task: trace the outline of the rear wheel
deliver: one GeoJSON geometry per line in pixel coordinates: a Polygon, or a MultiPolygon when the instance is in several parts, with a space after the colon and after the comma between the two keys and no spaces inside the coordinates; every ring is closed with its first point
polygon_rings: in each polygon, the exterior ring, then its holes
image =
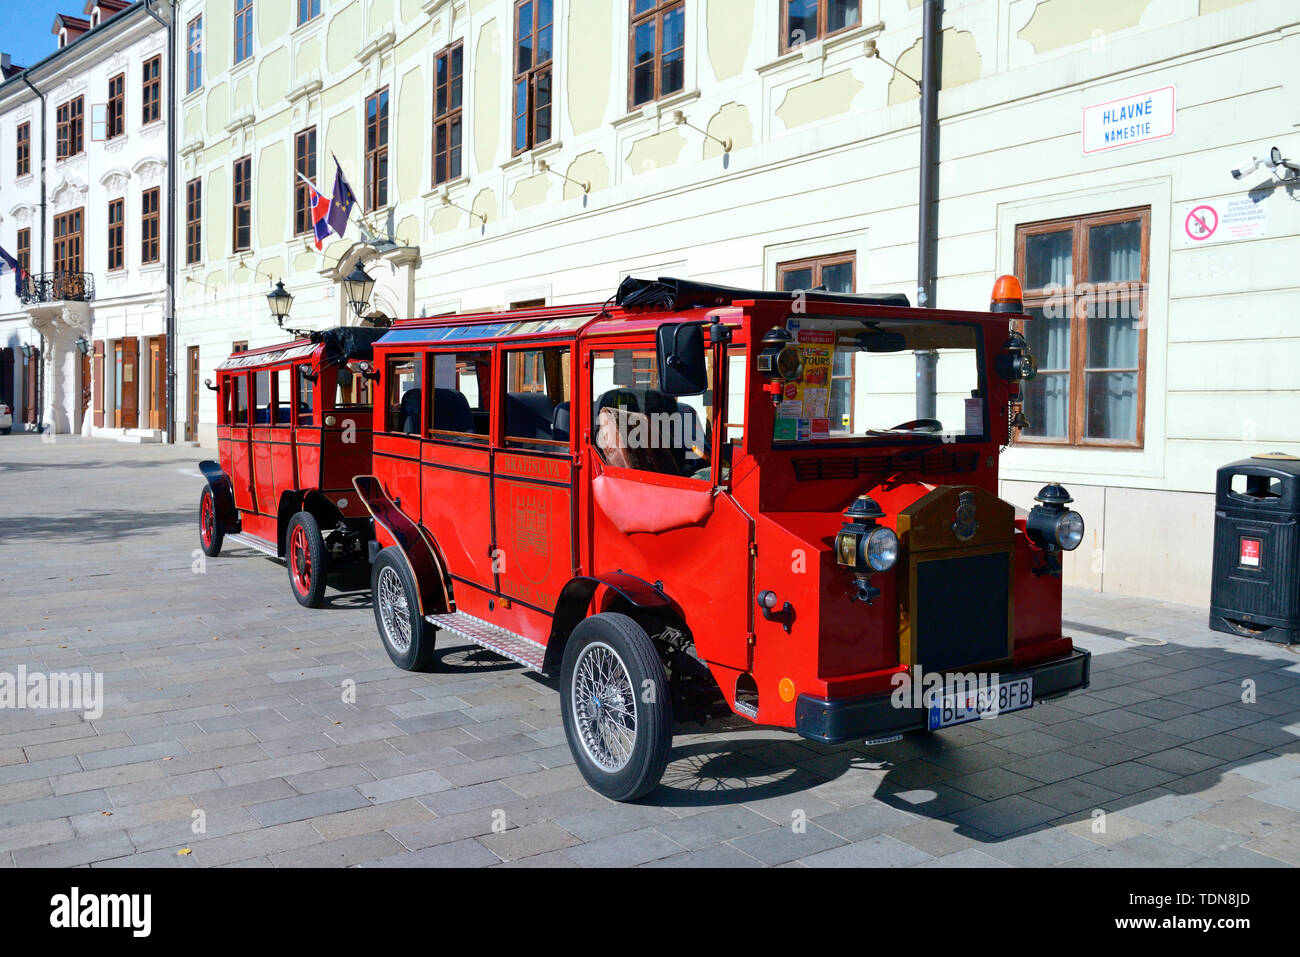
{"type": "Polygon", "coordinates": [[[563,721],[568,743],[581,774],[594,790],[615,801],[632,801],[652,791],[659,783],[668,761],[672,738],[670,697],[665,669],[654,646],[644,630],[629,616],[606,612],[583,621],[574,630],[565,647],[561,675],[563,721]]]}
{"type": "Polygon", "coordinates": [[[319,607],[324,595],[328,570],[328,553],[317,521],[313,515],[304,511],[296,514],[291,520],[286,533],[286,557],[291,588],[298,602],[305,607],[319,607]]]}
{"type": "Polygon", "coordinates": [[[200,541],[203,552],[209,557],[215,557],[219,556],[223,543],[224,533],[216,519],[216,514],[214,497],[210,487],[205,487],[201,495],[200,506],[200,541]]]}
{"type": "Polygon", "coordinates": [[[406,671],[427,671],[432,667],[436,630],[421,617],[415,581],[404,559],[392,547],[380,551],[372,569],[371,580],[372,598],[377,627],[385,649],[394,664],[406,671]]]}

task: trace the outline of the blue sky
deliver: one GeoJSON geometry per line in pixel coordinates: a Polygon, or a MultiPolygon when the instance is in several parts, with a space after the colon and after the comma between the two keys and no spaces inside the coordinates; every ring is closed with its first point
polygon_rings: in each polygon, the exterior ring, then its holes
{"type": "Polygon", "coordinates": [[[14,62],[27,67],[55,51],[57,42],[55,37],[50,31],[57,13],[81,16],[85,0],[0,0],[0,17],[5,25],[0,32],[0,52],[10,53],[14,62]]]}

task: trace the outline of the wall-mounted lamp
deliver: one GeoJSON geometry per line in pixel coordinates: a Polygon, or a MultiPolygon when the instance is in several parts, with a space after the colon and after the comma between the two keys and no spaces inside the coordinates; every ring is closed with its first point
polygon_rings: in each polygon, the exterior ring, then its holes
{"type": "Polygon", "coordinates": [[[584,195],[591,193],[591,183],[579,181],[558,170],[553,169],[545,159],[539,159],[536,164],[536,168],[543,173],[550,173],[580,188],[584,195]]]}
{"type": "Polygon", "coordinates": [[[83,334],[75,339],[75,345],[78,351],[82,355],[88,355],[91,347],[89,342],[83,334]]]}
{"type": "Polygon", "coordinates": [[[679,109],[673,111],[672,118],[674,125],[680,126],[684,125],[702,134],[708,139],[715,141],[722,147],[724,153],[730,153],[734,144],[731,138],[720,138],[690,123],[686,118],[683,111],[679,109]]]}
{"type": "Polygon", "coordinates": [[[442,205],[458,209],[468,214],[473,218],[478,218],[484,227],[487,223],[487,218],[483,215],[455,203],[450,199],[450,195],[448,191],[444,189],[440,197],[442,205]]]}
{"type": "Polygon", "coordinates": [[[211,378],[206,378],[208,379],[204,379],[204,386],[209,390],[215,392],[219,391],[217,387],[213,384],[211,378]]]}
{"type": "Polygon", "coordinates": [[[864,54],[868,59],[873,58],[879,58],[883,62],[890,66],[892,70],[912,82],[917,86],[918,90],[922,89],[922,82],[899,68],[896,61],[891,63],[880,54],[877,43],[875,39],[869,39],[864,42],[863,50],[864,54]]]}
{"type": "Polygon", "coordinates": [[[272,291],[267,295],[272,317],[279,327],[283,328],[285,320],[288,319],[294,297],[286,291],[282,280],[280,280],[272,291]]]}

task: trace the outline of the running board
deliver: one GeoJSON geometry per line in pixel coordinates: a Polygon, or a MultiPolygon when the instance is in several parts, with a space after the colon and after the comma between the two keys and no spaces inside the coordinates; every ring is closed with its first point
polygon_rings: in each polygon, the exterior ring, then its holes
{"type": "Polygon", "coordinates": [[[441,629],[447,630],[536,672],[542,673],[545,656],[545,646],[493,624],[461,612],[447,614],[433,614],[425,617],[427,622],[441,629]]]}
{"type": "Polygon", "coordinates": [[[281,557],[277,552],[276,548],[258,538],[241,533],[227,533],[225,537],[227,541],[258,551],[278,561],[281,557]]]}

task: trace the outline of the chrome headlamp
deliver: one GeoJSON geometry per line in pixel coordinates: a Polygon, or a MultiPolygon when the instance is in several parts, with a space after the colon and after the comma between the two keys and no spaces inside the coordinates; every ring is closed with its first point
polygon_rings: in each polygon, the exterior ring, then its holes
{"type": "Polygon", "coordinates": [[[889,571],[898,559],[898,540],[894,531],[879,525],[877,520],[886,514],[871,497],[864,495],[857,498],[843,514],[844,524],[835,539],[836,563],[851,571],[856,582],[857,598],[869,604],[880,591],[869,582],[873,573],[889,571]]]}

